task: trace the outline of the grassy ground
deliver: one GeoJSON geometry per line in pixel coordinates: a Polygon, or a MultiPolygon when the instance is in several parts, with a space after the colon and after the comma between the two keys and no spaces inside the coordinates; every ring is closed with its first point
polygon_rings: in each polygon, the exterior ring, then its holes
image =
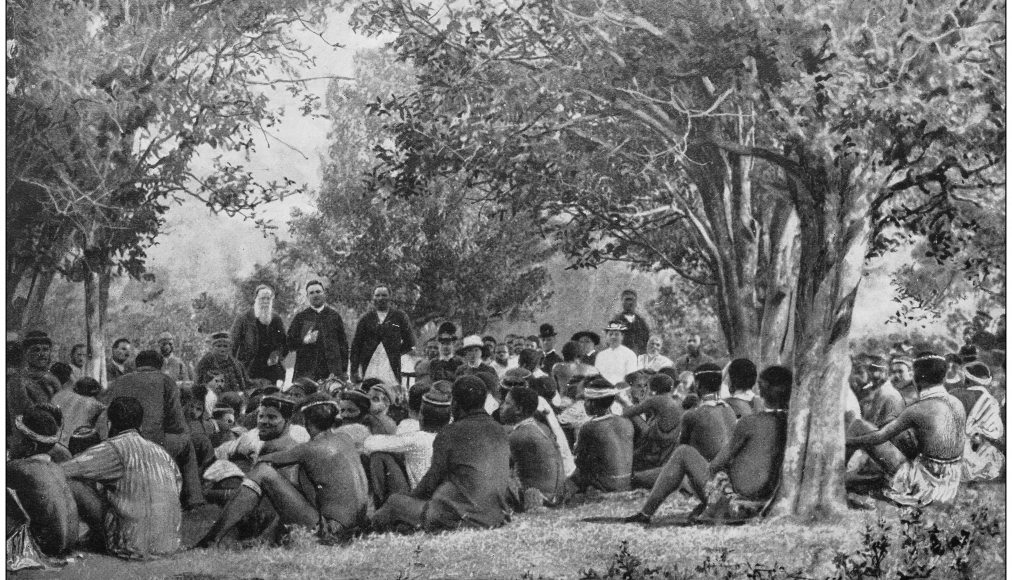
{"type": "MultiPolygon", "coordinates": [[[[110,580],[116,578],[382,578],[386,579],[429,578],[519,578],[526,572],[547,578],[576,578],[583,569],[605,570],[622,541],[628,541],[630,552],[651,566],[674,565],[691,569],[708,556],[717,557],[726,548],[732,561],[782,565],[789,570],[801,570],[815,578],[831,574],[834,553],[858,549],[864,528],[882,516],[895,525],[899,512],[881,503],[871,511],[853,511],[838,523],[809,526],[785,521],[767,521],[732,527],[645,527],[637,525],[586,523],[583,517],[628,515],[641,506],[645,491],[609,495],[576,507],[515,516],[513,522],[497,530],[406,536],[376,533],[345,547],[320,546],[303,536],[284,548],[253,548],[245,551],[195,550],[152,562],[134,563],[94,554],[82,554],[61,571],[18,573],[17,578],[65,578],[110,580]]],[[[962,503],[988,506],[1005,513],[1005,485],[971,489],[962,503]]],[[[1004,551],[988,555],[986,568],[977,570],[977,578],[1004,577],[1004,551]]],[[[692,508],[693,501],[671,498],[657,515],[662,521],[692,508]]],[[[183,542],[193,542],[214,514],[209,512],[200,522],[186,522],[183,542]]],[[[959,516],[960,510],[939,515],[940,520],[959,516]]]]}

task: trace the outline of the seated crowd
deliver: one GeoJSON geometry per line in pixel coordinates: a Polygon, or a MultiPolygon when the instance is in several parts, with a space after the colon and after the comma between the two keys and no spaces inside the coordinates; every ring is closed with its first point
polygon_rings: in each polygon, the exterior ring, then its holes
{"type": "MultiPolygon", "coordinates": [[[[160,351],[143,350],[131,361],[115,353],[109,387],[72,371],[81,364],[51,363],[52,340],[37,330],[7,345],[8,522],[15,497],[42,551],[57,555],[79,545],[127,558],[144,558],[179,550],[182,512],[214,502],[223,509],[197,547],[256,540],[275,542],[294,526],[312,528],[323,539],[342,543],[370,530],[427,531],[500,527],[516,512],[562,506],[578,494],[649,489],[643,507],[624,521],[646,524],[676,490],[699,501],[689,519],[735,522],[762,514],[776,494],[786,445],[793,374],[783,366],[758,367],[741,357],[721,366],[702,353],[698,335],[691,335],[685,355],[673,360],[661,354],[663,344],[629,308],[605,327],[604,342],[596,331],[580,331],[556,353],[554,327],[544,323],[535,337],[461,337],[453,323],[442,323],[420,359],[398,382],[368,376],[360,381],[324,364],[295,364],[304,371],[282,390],[276,351],[252,348],[266,359],[257,376],[235,356],[230,333],[217,333],[196,372],[172,353],[172,335],[159,336],[160,351]],[[635,351],[624,344],[635,327],[635,351]]],[[[962,482],[992,480],[1004,472],[1004,409],[993,396],[991,370],[968,349],[949,357],[931,353],[854,356],[845,408],[848,490],[911,505],[952,502],[962,482]]],[[[313,330],[293,334],[306,343],[313,330]]],[[[282,323],[272,319],[262,325],[273,329],[282,323]]]]}

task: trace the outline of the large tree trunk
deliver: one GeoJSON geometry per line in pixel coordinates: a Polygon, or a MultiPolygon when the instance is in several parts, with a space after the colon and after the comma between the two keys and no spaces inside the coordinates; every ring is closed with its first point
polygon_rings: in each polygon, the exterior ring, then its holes
{"type": "Polygon", "coordinates": [[[798,220],[792,205],[766,191],[753,191],[753,161],[751,157],[731,154],[714,147],[701,147],[691,152],[692,159],[701,161],[699,165],[689,164],[687,172],[699,192],[707,224],[697,239],[712,241],[700,246],[709,253],[716,283],[717,313],[730,355],[735,358],[748,358],[761,367],[790,360],[793,343],[788,337],[791,328],[793,293],[797,278],[797,252],[798,220]]]}
{"type": "MultiPolygon", "coordinates": [[[[87,358],[86,368],[89,376],[99,381],[103,386],[107,386],[106,381],[105,352],[104,311],[102,293],[103,266],[88,266],[84,275],[85,305],[85,315],[87,358]]],[[[98,262],[89,260],[90,265],[98,262]]]]}
{"type": "Polygon", "coordinates": [[[792,515],[805,520],[831,519],[846,510],[843,476],[844,466],[844,419],[843,398],[850,370],[849,335],[853,307],[860,281],[870,233],[868,195],[855,190],[853,184],[858,182],[848,170],[822,171],[798,188],[804,191],[796,196],[801,228],[801,255],[795,321],[795,386],[791,396],[788,434],[780,487],[773,514],[792,515]]]}
{"type": "Polygon", "coordinates": [[[47,295],[55,276],[55,272],[51,270],[38,273],[27,297],[27,302],[21,314],[21,318],[19,326],[22,330],[26,330],[42,328],[45,322],[44,311],[44,306],[47,295]]]}

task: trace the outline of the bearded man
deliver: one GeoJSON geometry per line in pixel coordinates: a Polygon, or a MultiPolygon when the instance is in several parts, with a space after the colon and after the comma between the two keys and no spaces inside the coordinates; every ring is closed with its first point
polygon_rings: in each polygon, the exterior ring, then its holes
{"type": "Polygon", "coordinates": [[[253,307],[236,318],[230,333],[232,341],[232,355],[243,364],[249,377],[253,379],[263,378],[273,382],[285,379],[285,369],[280,362],[288,353],[285,327],[281,317],[273,311],[274,291],[269,286],[261,284],[256,289],[253,307]]]}

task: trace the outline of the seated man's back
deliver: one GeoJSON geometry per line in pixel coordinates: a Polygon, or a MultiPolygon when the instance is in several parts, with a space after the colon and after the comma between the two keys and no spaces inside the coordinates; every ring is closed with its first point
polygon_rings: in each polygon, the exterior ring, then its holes
{"type": "Polygon", "coordinates": [[[634,427],[630,420],[616,415],[608,414],[591,419],[581,429],[575,452],[575,458],[581,482],[576,483],[593,486],[603,491],[623,491],[629,489],[632,468],[634,427]]]}
{"type": "Polygon", "coordinates": [[[105,517],[106,547],[112,554],[132,559],[175,552],[180,546],[181,508],[179,498],[181,475],[174,461],[162,447],[147,440],[133,429],[119,434],[93,447],[61,466],[68,478],[105,483],[105,499],[109,505],[105,517]]]}
{"type": "Polygon", "coordinates": [[[712,461],[711,470],[726,469],[735,492],[748,499],[757,500],[768,499],[774,491],[779,480],[786,445],[787,425],[787,411],[768,411],[745,416],[736,424],[731,440],[712,461]]]}
{"type": "Polygon", "coordinates": [[[914,429],[917,438],[919,455],[934,459],[943,460],[959,458],[963,450],[966,418],[962,405],[957,398],[947,395],[935,398],[922,398],[903,411],[897,420],[902,420],[914,429]]]}
{"type": "Polygon", "coordinates": [[[563,490],[566,477],[563,471],[560,452],[551,431],[547,426],[531,417],[517,424],[508,437],[513,465],[521,484],[522,488],[537,488],[549,499],[557,497],[563,490]]]}
{"type": "MultiPolygon", "coordinates": [[[[61,468],[44,454],[7,462],[6,473],[6,485],[16,493],[30,520],[30,531],[43,552],[50,555],[60,554],[71,548],[77,542],[79,521],[77,508],[70,488],[61,468]]],[[[8,510],[12,509],[9,503],[8,510]]]]}
{"type": "Polygon", "coordinates": [[[431,516],[426,516],[426,528],[439,528],[457,522],[472,522],[484,527],[497,526],[505,520],[508,492],[509,466],[509,445],[507,437],[501,426],[482,410],[465,415],[443,429],[435,438],[432,466],[413,493],[416,497],[431,497],[430,506],[431,516]]]}
{"type": "Polygon", "coordinates": [[[185,422],[180,401],[179,390],[168,376],[153,367],[140,367],[135,371],[117,378],[102,395],[103,401],[107,403],[117,397],[131,397],[137,399],[145,409],[140,432],[145,438],[161,445],[166,445],[166,433],[180,434],[185,432],[185,422]]]}
{"type": "Polygon", "coordinates": [[[300,456],[298,474],[300,487],[306,497],[312,500],[315,493],[315,505],[319,506],[321,516],[339,523],[347,529],[353,529],[367,522],[366,514],[369,503],[368,485],[362,463],[351,439],[345,435],[328,431],[295,448],[293,452],[300,456]]]}
{"type": "Polygon", "coordinates": [[[705,399],[696,407],[686,413],[682,419],[682,430],[680,438],[681,443],[688,444],[697,449],[706,460],[712,460],[729,440],[736,421],[735,413],[727,403],[721,399],[705,399]]]}

